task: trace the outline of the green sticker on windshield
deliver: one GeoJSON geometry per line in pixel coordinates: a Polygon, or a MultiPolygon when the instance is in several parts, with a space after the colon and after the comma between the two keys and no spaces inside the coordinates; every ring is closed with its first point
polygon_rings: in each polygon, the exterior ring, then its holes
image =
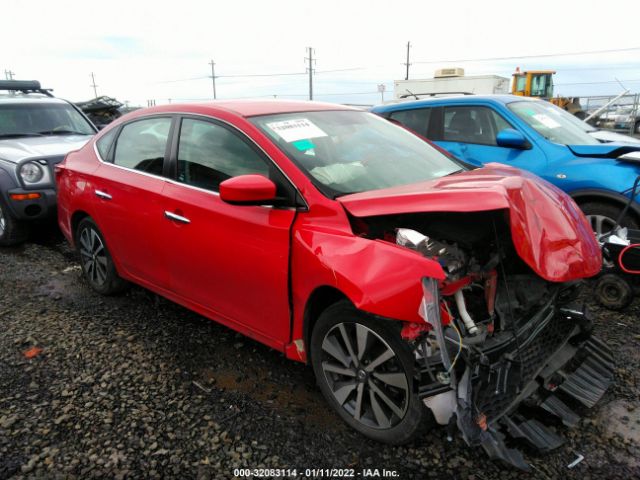
{"type": "Polygon", "coordinates": [[[301,139],[303,140],[299,140],[292,142],[292,145],[300,151],[304,151],[309,150],[315,148],[315,146],[311,140],[307,139],[301,139]]]}
{"type": "Polygon", "coordinates": [[[530,109],[526,109],[522,111],[527,115],[532,116],[536,114],[535,110],[530,109]]]}

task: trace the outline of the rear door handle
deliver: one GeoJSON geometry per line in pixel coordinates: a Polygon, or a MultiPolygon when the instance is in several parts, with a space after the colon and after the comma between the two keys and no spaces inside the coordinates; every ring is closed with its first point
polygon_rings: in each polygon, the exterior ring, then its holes
{"type": "Polygon", "coordinates": [[[99,190],[95,190],[95,193],[99,198],[107,200],[111,200],[112,198],[113,197],[109,194],[105,192],[99,190]]]}
{"type": "Polygon", "coordinates": [[[167,219],[175,221],[186,224],[190,224],[190,220],[187,218],[165,210],[164,214],[167,219]]]}

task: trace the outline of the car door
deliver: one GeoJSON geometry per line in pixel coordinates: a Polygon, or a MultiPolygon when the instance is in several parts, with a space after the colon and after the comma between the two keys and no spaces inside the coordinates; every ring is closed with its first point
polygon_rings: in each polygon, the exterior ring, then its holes
{"type": "Polygon", "coordinates": [[[169,240],[170,250],[168,254],[171,288],[176,294],[217,319],[251,335],[251,331],[281,344],[289,339],[290,321],[288,286],[290,231],[295,215],[292,200],[288,207],[254,206],[231,205],[222,201],[218,193],[219,184],[226,179],[243,174],[260,174],[271,178],[278,186],[278,196],[290,197],[288,182],[276,167],[256,145],[233,127],[213,120],[186,117],[182,119],[172,157],[175,164],[175,181],[166,183],[163,190],[165,217],[163,236],[169,240]]]}
{"type": "Polygon", "coordinates": [[[438,137],[434,139],[437,144],[462,160],[478,167],[491,162],[497,162],[528,170],[537,171],[544,170],[546,163],[546,155],[534,144],[530,143],[524,148],[514,148],[497,145],[496,136],[504,129],[517,129],[492,107],[486,106],[455,105],[442,108],[442,118],[441,129],[438,137]]]}
{"type": "Polygon", "coordinates": [[[169,115],[132,121],[121,128],[105,159],[95,173],[96,221],[104,236],[110,251],[119,267],[142,284],[166,289],[168,285],[168,273],[164,256],[162,232],[160,228],[165,227],[162,200],[164,162],[167,155],[172,119],[169,115]]]}

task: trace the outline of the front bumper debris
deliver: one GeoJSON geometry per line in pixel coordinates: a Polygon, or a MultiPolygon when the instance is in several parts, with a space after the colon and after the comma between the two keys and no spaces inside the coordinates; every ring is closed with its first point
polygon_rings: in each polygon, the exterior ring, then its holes
{"type": "MultiPolygon", "coordinates": [[[[559,308],[551,301],[523,326],[509,337],[490,339],[464,350],[464,370],[452,370],[449,387],[455,392],[455,408],[449,421],[450,425],[457,425],[465,441],[471,446],[482,446],[491,458],[496,458],[526,471],[530,468],[520,451],[512,447],[519,442],[543,453],[563,445],[563,439],[548,425],[556,423],[571,428],[578,424],[580,417],[578,411],[583,407],[593,408],[613,382],[614,359],[610,349],[602,342],[591,335],[592,323],[587,312],[581,308],[569,307],[559,308]]],[[[443,332],[436,332],[440,345],[444,345],[443,332]]],[[[452,348],[445,346],[442,357],[447,357],[452,348]]]]}

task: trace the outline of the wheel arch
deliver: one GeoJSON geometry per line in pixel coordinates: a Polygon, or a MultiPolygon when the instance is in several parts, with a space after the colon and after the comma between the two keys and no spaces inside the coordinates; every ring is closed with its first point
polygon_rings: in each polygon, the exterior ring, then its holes
{"type": "Polygon", "coordinates": [[[310,356],[311,334],[316,323],[321,314],[329,307],[341,301],[347,301],[353,305],[353,303],[343,291],[331,286],[325,285],[316,288],[309,297],[305,305],[303,320],[303,338],[306,351],[306,362],[310,362],[310,356]]]}
{"type": "MultiPolygon", "coordinates": [[[[570,192],[569,194],[579,206],[589,202],[601,202],[616,206],[617,207],[624,207],[629,202],[629,198],[619,193],[595,189],[586,189],[570,192]]],[[[638,223],[640,223],[640,205],[635,201],[631,203],[629,210],[632,214],[638,223]]]]}
{"type": "Polygon", "coordinates": [[[70,220],[71,236],[73,240],[74,247],[76,240],[76,235],[78,226],[83,219],[88,217],[91,218],[91,216],[86,211],[82,210],[78,210],[73,213],[70,220]]]}

